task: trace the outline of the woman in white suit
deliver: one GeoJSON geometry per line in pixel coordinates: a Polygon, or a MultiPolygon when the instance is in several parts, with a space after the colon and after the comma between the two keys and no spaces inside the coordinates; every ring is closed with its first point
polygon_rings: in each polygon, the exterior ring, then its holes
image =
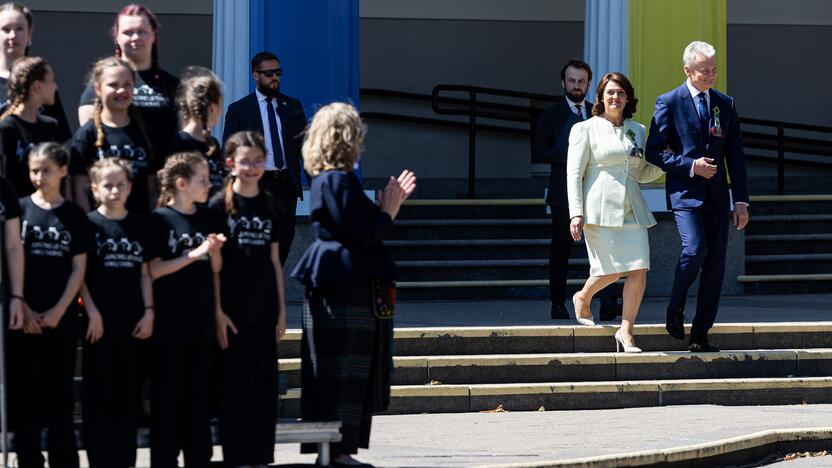
{"type": "Polygon", "coordinates": [[[623,73],[608,73],[601,80],[597,88],[592,118],[574,125],[570,133],[567,163],[567,184],[572,238],[578,241],[584,233],[590,264],[590,276],[581,290],[573,296],[577,321],[586,325],[594,325],[589,305],[593,295],[626,274],[623,296],[622,326],[615,334],[617,350],[620,343],[626,352],[641,352],[634,344],[633,327],[643,295],[649,263],[649,248],[647,228],[657,224],[640,190],[639,183],[654,181],[663,174],[662,170],[644,160],[645,127],[631,118],[635,111],[637,102],[632,85],[623,73]]]}

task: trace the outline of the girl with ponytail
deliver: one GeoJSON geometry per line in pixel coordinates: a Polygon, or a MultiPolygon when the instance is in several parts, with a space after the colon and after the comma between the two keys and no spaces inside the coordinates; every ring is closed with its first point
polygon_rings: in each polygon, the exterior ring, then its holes
{"type": "Polygon", "coordinates": [[[152,194],[155,190],[155,179],[152,172],[157,169],[154,148],[150,142],[141,117],[133,104],[133,93],[135,81],[135,73],[128,63],[116,57],[99,59],[94,65],[90,74],[90,80],[94,85],[95,95],[93,118],[77,130],[70,144],[71,158],[70,171],[73,175],[74,200],[86,210],[90,210],[89,170],[97,160],[113,157],[130,160],[134,173],[133,189],[127,201],[127,210],[147,216],[153,203],[152,194]]]}
{"type": "Polygon", "coordinates": [[[177,133],[170,147],[170,153],[193,151],[197,151],[203,154],[208,162],[212,187],[212,194],[218,191],[222,188],[226,172],[225,163],[217,140],[210,135],[211,128],[218,124],[222,113],[222,85],[220,81],[210,70],[200,67],[190,67],[189,76],[182,81],[177,92],[177,102],[182,130],[177,133]]]}
{"type": "Polygon", "coordinates": [[[40,113],[42,106],[54,103],[57,89],[52,68],[41,57],[23,57],[15,61],[8,80],[8,95],[11,101],[0,116],[0,150],[3,156],[4,174],[12,183],[17,194],[22,197],[32,194],[35,190],[29,178],[28,153],[36,144],[44,142],[62,142],[57,121],[40,113]]]}
{"type": "Polygon", "coordinates": [[[286,330],[286,312],[284,300],[284,284],[278,240],[280,232],[273,198],[259,186],[264,173],[266,158],[263,137],[258,133],[245,131],[233,134],[226,142],[227,162],[231,171],[224,190],[213,197],[209,206],[224,223],[227,240],[222,250],[223,262],[221,285],[222,310],[216,316],[217,336],[221,350],[219,364],[220,424],[225,464],[229,466],[262,466],[272,463],[275,432],[277,368],[274,364],[277,358],[277,343],[286,330]]]}

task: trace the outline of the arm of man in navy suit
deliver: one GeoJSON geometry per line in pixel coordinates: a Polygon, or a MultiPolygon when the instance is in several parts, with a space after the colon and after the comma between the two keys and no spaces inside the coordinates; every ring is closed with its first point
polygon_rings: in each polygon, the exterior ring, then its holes
{"type": "Polygon", "coordinates": [[[748,203],[749,199],[746,185],[747,181],[744,151],[741,136],[739,118],[736,109],[733,97],[731,100],[731,126],[726,133],[725,160],[731,183],[731,190],[734,202],[748,203]]]}
{"type": "Polygon", "coordinates": [[[548,110],[541,113],[534,135],[533,142],[533,151],[535,156],[535,160],[558,166],[566,166],[568,143],[560,147],[554,146],[557,133],[559,133],[564,120],[557,118],[557,112],[548,110]]]}
{"type": "Polygon", "coordinates": [[[695,160],[682,154],[674,154],[669,145],[671,133],[675,128],[672,111],[661,95],[656,101],[655,108],[645,149],[646,159],[666,172],[682,177],[689,177],[695,160]]]}
{"type": "Polygon", "coordinates": [[[239,121],[237,114],[235,103],[232,103],[228,108],[225,117],[224,125],[223,129],[222,140],[223,146],[230,136],[237,132],[240,128],[239,121]]]}

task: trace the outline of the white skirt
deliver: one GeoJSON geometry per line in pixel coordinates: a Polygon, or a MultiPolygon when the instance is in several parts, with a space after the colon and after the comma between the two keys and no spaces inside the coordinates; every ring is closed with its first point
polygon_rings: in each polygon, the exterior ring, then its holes
{"type": "Polygon", "coordinates": [[[596,225],[584,225],[583,229],[590,265],[590,276],[600,276],[643,269],[649,270],[650,264],[649,242],[647,228],[639,226],[630,208],[625,215],[624,225],[620,227],[607,227],[596,225]]]}

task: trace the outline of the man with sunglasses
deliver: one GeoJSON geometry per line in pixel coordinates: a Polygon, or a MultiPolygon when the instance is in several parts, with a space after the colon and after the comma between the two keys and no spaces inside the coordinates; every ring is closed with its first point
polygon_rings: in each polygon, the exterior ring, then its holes
{"type": "Polygon", "coordinates": [[[295,233],[295,214],[298,198],[302,198],[301,172],[302,164],[301,152],[302,140],[302,133],[306,125],[306,118],[301,102],[280,92],[280,82],[283,71],[277,56],[270,52],[258,52],[251,60],[252,75],[256,86],[254,92],[229,105],[226,115],[223,136],[223,143],[237,131],[259,131],[264,137],[266,148],[266,171],[263,178],[263,187],[279,201],[281,222],[280,251],[281,263],[285,264],[295,233]]]}

